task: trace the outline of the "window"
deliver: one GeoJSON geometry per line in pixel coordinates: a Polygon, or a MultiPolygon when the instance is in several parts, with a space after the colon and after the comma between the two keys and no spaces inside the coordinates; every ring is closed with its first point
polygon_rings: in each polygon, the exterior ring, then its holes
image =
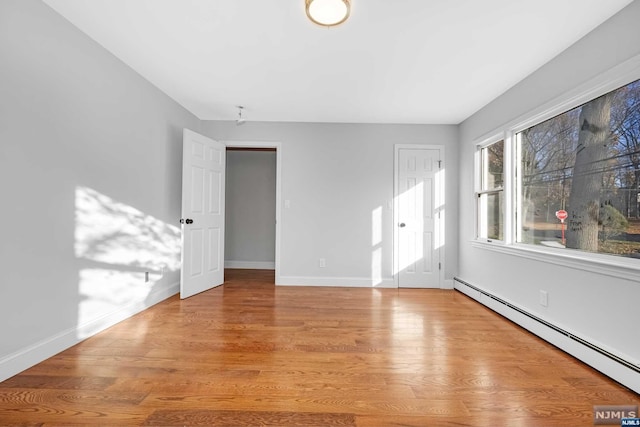
{"type": "Polygon", "coordinates": [[[504,139],[479,148],[479,189],[477,193],[478,203],[478,237],[483,239],[494,240],[503,240],[504,196],[504,139]]]}
{"type": "Polygon", "coordinates": [[[516,133],[514,138],[516,157],[516,166],[515,241],[521,243],[630,257],[640,257],[640,81],[635,81],[566,112],[516,133]],[[562,211],[566,211],[567,219],[561,222],[562,211]]]}

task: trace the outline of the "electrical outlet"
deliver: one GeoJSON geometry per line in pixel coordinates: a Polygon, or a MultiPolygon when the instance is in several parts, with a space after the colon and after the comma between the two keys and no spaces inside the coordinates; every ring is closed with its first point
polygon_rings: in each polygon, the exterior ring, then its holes
{"type": "Polygon", "coordinates": [[[548,305],[548,292],[543,290],[540,290],[539,298],[539,302],[541,306],[547,307],[548,305]]]}
{"type": "Polygon", "coordinates": [[[319,258],[318,264],[320,268],[325,268],[326,266],[326,262],[325,258],[319,258]]]}

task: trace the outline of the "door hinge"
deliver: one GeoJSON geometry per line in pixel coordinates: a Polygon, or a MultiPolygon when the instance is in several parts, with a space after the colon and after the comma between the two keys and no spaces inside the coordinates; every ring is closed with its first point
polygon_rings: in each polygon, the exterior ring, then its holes
{"type": "Polygon", "coordinates": [[[441,270],[441,264],[439,261],[438,265],[438,269],[441,270]]]}
{"type": "Polygon", "coordinates": [[[442,160],[438,160],[438,168],[441,169],[441,166],[442,160]]]}

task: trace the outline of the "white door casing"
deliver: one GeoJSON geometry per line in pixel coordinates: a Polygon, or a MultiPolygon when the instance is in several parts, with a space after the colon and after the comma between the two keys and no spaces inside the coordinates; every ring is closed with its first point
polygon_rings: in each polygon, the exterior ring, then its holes
{"type": "Polygon", "coordinates": [[[443,148],[439,146],[404,146],[396,145],[395,177],[395,207],[394,260],[397,283],[399,287],[427,288],[442,288],[443,274],[441,256],[444,240],[442,211],[444,207],[444,189],[443,148]]]}
{"type": "Polygon", "coordinates": [[[184,128],[183,137],[182,215],[182,262],[180,288],[180,298],[186,298],[222,284],[224,280],[225,169],[226,157],[226,146],[222,143],[213,140],[184,128]]]}

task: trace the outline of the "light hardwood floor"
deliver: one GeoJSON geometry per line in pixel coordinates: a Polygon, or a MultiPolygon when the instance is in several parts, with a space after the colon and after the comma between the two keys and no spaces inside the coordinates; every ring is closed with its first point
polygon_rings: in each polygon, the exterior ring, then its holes
{"type": "Polygon", "coordinates": [[[181,302],[177,295],[0,384],[0,425],[70,425],[347,426],[569,426],[593,425],[593,404],[639,404],[639,396],[456,291],[441,290],[275,287],[271,271],[228,270],[226,284],[181,302]]]}

